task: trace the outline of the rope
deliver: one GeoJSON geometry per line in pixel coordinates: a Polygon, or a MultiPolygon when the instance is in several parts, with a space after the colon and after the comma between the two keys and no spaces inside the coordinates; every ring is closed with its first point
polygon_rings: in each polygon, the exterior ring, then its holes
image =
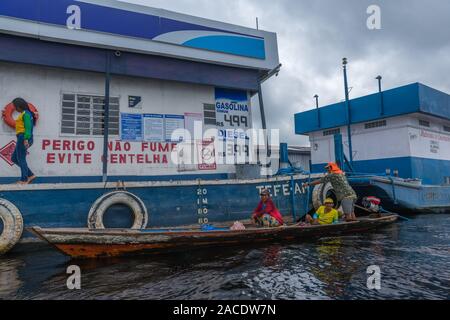
{"type": "Polygon", "coordinates": [[[394,205],[395,204],[397,205],[398,203],[396,195],[395,183],[393,178],[391,176],[390,179],[392,185],[392,189],[394,201],[394,205]]]}
{"type": "MultiPolygon", "coordinates": [[[[308,175],[308,182],[311,182],[311,172],[306,171],[302,168],[299,168],[293,167],[291,163],[289,161],[290,167],[282,169],[281,169],[277,172],[276,176],[282,176],[280,175],[290,176],[291,178],[291,195],[292,213],[294,221],[294,223],[296,219],[295,204],[295,186],[294,175],[298,174],[307,175],[308,175]]],[[[308,186],[306,196],[304,203],[304,212],[305,212],[303,216],[307,214],[308,213],[309,205],[310,189],[308,186]]]]}

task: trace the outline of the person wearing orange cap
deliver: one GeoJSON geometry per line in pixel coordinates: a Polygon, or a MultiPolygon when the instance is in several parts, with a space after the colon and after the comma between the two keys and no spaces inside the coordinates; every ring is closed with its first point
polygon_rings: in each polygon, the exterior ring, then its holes
{"type": "Polygon", "coordinates": [[[329,162],[325,168],[327,169],[328,173],[327,175],[320,179],[309,183],[305,183],[304,186],[314,186],[320,184],[332,183],[331,184],[336,194],[337,200],[339,202],[341,202],[345,217],[345,221],[357,221],[354,211],[355,204],[357,199],[356,193],[350,185],[343,171],[339,167],[336,163],[329,162]]]}

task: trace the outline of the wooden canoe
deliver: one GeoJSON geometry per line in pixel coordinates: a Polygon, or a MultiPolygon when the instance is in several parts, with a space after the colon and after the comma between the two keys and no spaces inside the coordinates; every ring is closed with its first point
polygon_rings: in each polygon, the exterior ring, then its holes
{"type": "Polygon", "coordinates": [[[49,229],[37,227],[32,227],[27,230],[51,244],[63,253],[73,258],[90,258],[113,257],[138,254],[159,253],[164,253],[190,250],[199,248],[223,246],[235,246],[247,244],[267,242],[283,242],[320,237],[335,236],[365,232],[393,223],[398,220],[398,215],[390,215],[379,218],[362,218],[356,222],[350,222],[321,226],[305,226],[295,225],[276,228],[251,228],[241,231],[221,230],[203,231],[199,229],[183,229],[179,228],[163,230],[159,229],[133,230],[112,229],[106,230],[72,229],[49,229]]]}

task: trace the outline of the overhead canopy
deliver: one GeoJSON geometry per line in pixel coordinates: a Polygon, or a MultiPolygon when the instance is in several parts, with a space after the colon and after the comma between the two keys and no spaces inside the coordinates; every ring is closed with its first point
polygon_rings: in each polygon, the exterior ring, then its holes
{"type": "Polygon", "coordinates": [[[94,47],[107,48],[132,52],[170,57],[180,59],[267,71],[276,67],[279,63],[276,34],[238,26],[157,9],[109,0],[0,0],[0,33],[5,33],[36,38],[43,40],[94,47]]]}

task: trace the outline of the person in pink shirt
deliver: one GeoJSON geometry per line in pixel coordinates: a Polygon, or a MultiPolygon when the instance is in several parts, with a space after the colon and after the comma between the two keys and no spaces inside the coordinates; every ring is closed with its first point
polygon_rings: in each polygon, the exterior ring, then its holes
{"type": "Polygon", "coordinates": [[[255,210],[252,216],[254,223],[260,226],[269,227],[279,227],[285,224],[284,223],[282,216],[271,199],[269,191],[265,189],[261,192],[260,197],[261,195],[261,200],[258,206],[255,210]]]}

